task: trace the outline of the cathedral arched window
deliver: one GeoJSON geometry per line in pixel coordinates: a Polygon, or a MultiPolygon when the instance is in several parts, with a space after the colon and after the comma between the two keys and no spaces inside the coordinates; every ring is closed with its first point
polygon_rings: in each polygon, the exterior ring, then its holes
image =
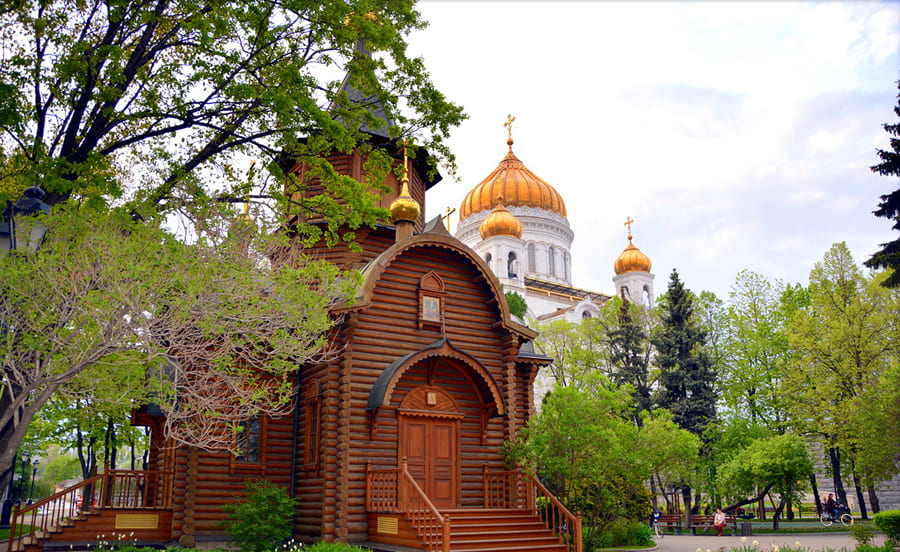
{"type": "Polygon", "coordinates": [[[490,269],[494,272],[494,269],[492,265],[492,255],[491,253],[487,253],[485,257],[485,261],[490,269]]]}
{"type": "Polygon", "coordinates": [[[512,279],[517,278],[518,266],[517,258],[515,252],[510,252],[508,256],[507,267],[508,277],[512,279]]]}
{"type": "Polygon", "coordinates": [[[570,256],[568,252],[564,252],[563,256],[564,268],[563,273],[563,278],[567,280],[567,281],[571,281],[571,261],[570,256]]]}
{"type": "Polygon", "coordinates": [[[552,276],[556,276],[555,257],[555,250],[553,246],[550,246],[548,250],[548,273],[552,276]]]}
{"type": "Polygon", "coordinates": [[[527,244],[527,251],[528,273],[536,273],[536,257],[535,244],[532,242],[527,244]]]}
{"type": "Polygon", "coordinates": [[[582,319],[588,319],[592,317],[592,315],[590,311],[586,310],[582,312],[582,319]]]}

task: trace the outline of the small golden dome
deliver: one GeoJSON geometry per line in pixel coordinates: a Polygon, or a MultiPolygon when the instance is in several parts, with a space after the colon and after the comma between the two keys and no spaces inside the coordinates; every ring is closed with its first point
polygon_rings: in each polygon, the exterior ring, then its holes
{"type": "Polygon", "coordinates": [[[516,238],[521,238],[523,230],[521,222],[502,204],[502,197],[498,197],[496,205],[489,216],[480,224],[479,231],[483,240],[493,236],[502,235],[512,236],[516,238]]]}
{"type": "Polygon", "coordinates": [[[460,208],[460,218],[464,219],[474,213],[494,208],[498,204],[497,197],[502,196],[507,206],[524,206],[545,209],[566,217],[566,208],[562,197],[554,188],[530,171],[514,154],[512,150],[513,141],[510,137],[507,142],[509,149],[508,153],[493,172],[465,196],[460,208]]]}
{"type": "Polygon", "coordinates": [[[402,221],[408,221],[415,222],[418,218],[421,212],[421,208],[419,204],[415,199],[411,197],[408,188],[408,177],[404,174],[400,195],[390,204],[389,211],[393,222],[402,221]]]}
{"type": "Polygon", "coordinates": [[[614,264],[614,272],[618,275],[628,272],[650,272],[652,264],[648,256],[632,244],[632,236],[629,231],[628,237],[629,243],[616,260],[614,264]]]}

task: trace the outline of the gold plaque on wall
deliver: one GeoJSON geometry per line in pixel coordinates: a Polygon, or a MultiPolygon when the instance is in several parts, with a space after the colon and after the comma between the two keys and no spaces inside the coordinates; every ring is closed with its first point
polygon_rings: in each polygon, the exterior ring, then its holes
{"type": "Polygon", "coordinates": [[[115,529],[157,529],[159,522],[159,516],[154,514],[120,514],[116,516],[115,529]]]}

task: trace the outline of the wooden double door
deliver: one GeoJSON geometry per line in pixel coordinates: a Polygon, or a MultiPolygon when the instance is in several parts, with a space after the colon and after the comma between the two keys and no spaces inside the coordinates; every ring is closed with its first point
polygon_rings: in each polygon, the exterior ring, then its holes
{"type": "Polygon", "coordinates": [[[403,416],[401,420],[401,456],[406,458],[409,472],[432,502],[438,509],[455,508],[457,503],[459,469],[458,462],[458,444],[459,420],[451,418],[420,416],[403,416]]]}

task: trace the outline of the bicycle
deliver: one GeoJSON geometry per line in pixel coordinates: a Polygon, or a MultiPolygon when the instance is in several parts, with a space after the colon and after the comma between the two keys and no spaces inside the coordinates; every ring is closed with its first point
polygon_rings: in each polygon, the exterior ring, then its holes
{"type": "Polygon", "coordinates": [[[661,515],[661,511],[654,509],[651,515],[650,527],[657,539],[663,538],[663,530],[659,522],[659,519],[661,515]]]}
{"type": "Polygon", "coordinates": [[[838,504],[835,506],[833,514],[829,514],[826,512],[820,513],[820,521],[824,526],[829,527],[835,522],[839,522],[844,526],[850,526],[854,524],[854,519],[850,511],[849,507],[838,504]]]}

